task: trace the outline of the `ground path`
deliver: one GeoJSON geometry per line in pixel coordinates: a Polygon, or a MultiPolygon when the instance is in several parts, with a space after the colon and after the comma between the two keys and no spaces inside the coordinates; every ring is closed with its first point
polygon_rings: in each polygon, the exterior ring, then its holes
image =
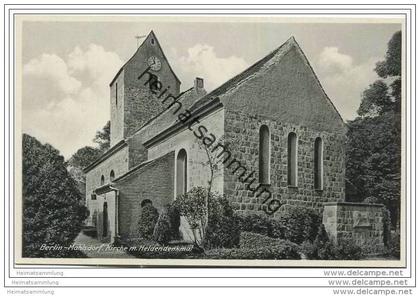
{"type": "Polygon", "coordinates": [[[86,235],[81,232],[76,238],[74,242],[74,245],[80,246],[81,250],[87,257],[92,258],[135,258],[135,257],[118,248],[112,247],[112,245],[107,243],[103,243],[94,238],[90,237],[86,235]]]}

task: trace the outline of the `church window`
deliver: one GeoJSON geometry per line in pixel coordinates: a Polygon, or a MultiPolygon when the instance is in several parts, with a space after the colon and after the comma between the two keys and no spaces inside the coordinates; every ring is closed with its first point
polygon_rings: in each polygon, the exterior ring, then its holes
{"type": "Polygon", "coordinates": [[[102,174],[100,184],[103,185],[104,185],[105,181],[105,179],[103,175],[102,174]]]}
{"type": "Polygon", "coordinates": [[[269,184],[270,182],[270,137],[269,130],[268,126],[264,125],[262,125],[260,129],[259,136],[259,180],[261,184],[269,184]]]}
{"type": "Polygon", "coordinates": [[[186,149],[181,149],[178,153],[176,163],[176,196],[186,193],[187,189],[187,154],[185,150],[186,149]]]}
{"type": "Polygon", "coordinates": [[[115,174],[113,170],[111,170],[110,175],[110,181],[113,181],[115,178],[115,174]]]}
{"type": "Polygon", "coordinates": [[[322,140],[319,136],[315,141],[314,148],[314,185],[315,189],[320,190],[324,189],[323,188],[323,144],[322,140]]]}
{"type": "Polygon", "coordinates": [[[296,187],[297,185],[297,162],[298,164],[297,157],[297,136],[295,133],[291,132],[288,136],[288,151],[287,149],[288,157],[288,186],[296,187]]]}

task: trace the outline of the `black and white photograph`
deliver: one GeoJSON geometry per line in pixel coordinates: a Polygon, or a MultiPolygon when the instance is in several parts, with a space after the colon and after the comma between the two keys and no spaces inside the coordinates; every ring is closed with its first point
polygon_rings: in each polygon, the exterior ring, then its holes
{"type": "Polygon", "coordinates": [[[308,18],[232,16],[24,16],[17,16],[16,87],[16,173],[20,196],[16,196],[16,262],[94,265],[285,267],[359,266],[364,267],[400,267],[405,265],[406,225],[405,155],[406,120],[405,27],[399,17],[308,18]]]}

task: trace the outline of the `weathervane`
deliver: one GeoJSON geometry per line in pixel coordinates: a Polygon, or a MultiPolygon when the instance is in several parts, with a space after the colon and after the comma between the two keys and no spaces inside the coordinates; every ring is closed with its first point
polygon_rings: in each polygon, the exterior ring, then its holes
{"type": "Polygon", "coordinates": [[[139,47],[139,43],[140,39],[141,39],[147,36],[145,35],[136,35],[135,37],[137,41],[137,49],[139,47]]]}

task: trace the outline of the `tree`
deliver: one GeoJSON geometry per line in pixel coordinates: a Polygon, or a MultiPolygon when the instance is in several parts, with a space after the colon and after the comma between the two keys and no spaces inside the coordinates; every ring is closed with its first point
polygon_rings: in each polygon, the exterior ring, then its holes
{"type": "Polygon", "coordinates": [[[22,253],[24,257],[71,257],[75,253],[66,249],[74,240],[80,231],[84,220],[87,216],[87,210],[81,203],[81,197],[74,181],[66,169],[64,159],[55,148],[48,144],[43,145],[33,137],[23,134],[23,161],[22,165],[23,185],[23,248],[22,253]],[[42,250],[42,244],[49,246],[55,246],[62,249],[48,250],[42,250]]]}
{"type": "Polygon", "coordinates": [[[100,150],[96,148],[88,146],[78,149],[72,156],[68,162],[69,165],[82,168],[86,167],[93,162],[98,159],[101,155],[102,154],[100,150]]]}
{"type": "Polygon", "coordinates": [[[88,146],[84,146],[86,147],[81,148],[74,154],[71,157],[67,162],[67,169],[71,176],[76,182],[80,192],[82,196],[85,196],[85,176],[83,169],[100,157],[102,153],[98,148],[88,146]]]}
{"type": "Polygon", "coordinates": [[[108,121],[102,130],[96,132],[95,138],[92,140],[99,146],[98,148],[86,146],[77,150],[70,158],[67,163],[67,167],[70,174],[77,183],[80,191],[84,196],[85,190],[85,174],[83,173],[83,169],[96,160],[104,153],[110,148],[110,121],[108,121]]]}
{"type": "Polygon", "coordinates": [[[107,121],[107,122],[103,128],[102,130],[96,132],[96,134],[93,140],[93,141],[99,145],[99,149],[103,152],[104,152],[110,148],[110,121],[107,121]]]}
{"type": "Polygon", "coordinates": [[[349,123],[347,147],[346,179],[351,186],[346,186],[346,198],[351,201],[361,201],[365,199],[385,204],[390,211],[393,225],[397,225],[399,215],[401,171],[401,81],[401,32],[396,32],[389,42],[385,60],[377,63],[375,70],[380,79],[371,84],[363,93],[361,102],[358,112],[359,117],[349,123]]]}
{"type": "MultiPolygon", "coordinates": [[[[206,145],[203,141],[197,139],[198,146],[200,149],[205,151],[206,155],[206,160],[201,163],[204,166],[208,167],[210,174],[208,182],[207,194],[205,197],[204,204],[206,211],[203,224],[203,237],[207,228],[209,211],[209,200],[212,193],[212,188],[215,178],[222,173],[221,167],[221,163],[224,157],[220,158],[217,151],[213,152],[211,146],[206,145]]],[[[217,144],[224,144],[224,136],[222,136],[214,146],[217,146],[217,144]]]]}

